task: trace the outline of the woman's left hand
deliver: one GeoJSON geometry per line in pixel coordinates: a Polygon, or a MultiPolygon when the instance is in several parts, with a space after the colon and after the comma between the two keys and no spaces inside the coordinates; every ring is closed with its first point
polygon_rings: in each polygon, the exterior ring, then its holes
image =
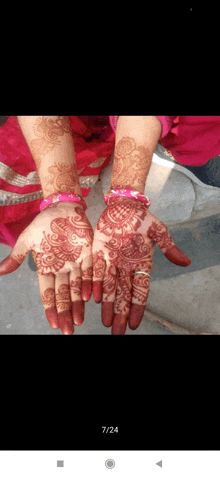
{"type": "Polygon", "coordinates": [[[125,335],[128,322],[130,329],[134,330],[138,328],[142,320],[148,298],[150,286],[150,277],[144,274],[134,275],[134,272],[141,271],[151,274],[155,246],[158,244],[162,252],[168,260],[179,266],[188,267],[192,261],[175,245],[165,225],[151,213],[143,203],[137,200],[124,197],[117,197],[112,199],[98,221],[94,234],[93,249],[93,296],[96,303],[102,303],[102,321],[104,326],[112,328],[112,334],[125,335]]]}

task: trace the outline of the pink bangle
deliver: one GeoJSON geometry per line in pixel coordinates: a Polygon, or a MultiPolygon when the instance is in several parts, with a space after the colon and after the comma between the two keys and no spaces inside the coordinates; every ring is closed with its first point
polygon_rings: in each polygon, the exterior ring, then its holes
{"type": "Polygon", "coordinates": [[[79,195],[75,194],[54,194],[50,196],[43,200],[40,206],[40,211],[52,204],[59,202],[76,202],[80,203],[84,205],[84,210],[86,210],[88,206],[87,205],[86,201],[79,195]]]}
{"type": "Polygon", "coordinates": [[[144,203],[147,207],[148,209],[151,205],[151,203],[149,199],[149,198],[142,193],[138,191],[136,191],[132,189],[116,189],[108,191],[104,198],[106,205],[107,203],[109,198],[118,197],[123,197],[134,198],[144,203]]]}

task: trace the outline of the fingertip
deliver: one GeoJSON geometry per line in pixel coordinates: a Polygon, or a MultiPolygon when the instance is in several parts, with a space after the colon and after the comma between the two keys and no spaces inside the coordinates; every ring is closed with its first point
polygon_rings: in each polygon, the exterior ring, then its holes
{"type": "Polygon", "coordinates": [[[92,290],[94,301],[98,304],[100,304],[102,302],[103,290],[103,282],[97,281],[93,281],[92,290]]]}
{"type": "Polygon", "coordinates": [[[9,274],[13,272],[18,269],[21,264],[16,261],[10,254],[9,256],[4,259],[0,264],[0,275],[4,275],[9,274]]]}
{"type": "Polygon", "coordinates": [[[108,328],[112,326],[114,317],[114,302],[103,302],[102,305],[101,316],[103,325],[108,328]]]}
{"type": "Polygon", "coordinates": [[[87,279],[82,281],[82,289],[81,293],[82,299],[84,302],[88,302],[90,300],[92,293],[92,280],[87,279]]]}
{"type": "Polygon", "coordinates": [[[177,246],[174,246],[171,248],[164,254],[168,260],[175,264],[179,266],[186,267],[187,267],[192,263],[191,259],[182,252],[177,246]]]}
{"type": "Polygon", "coordinates": [[[45,314],[48,322],[52,329],[57,330],[60,328],[58,318],[57,311],[56,307],[53,306],[45,310],[45,314]]]}

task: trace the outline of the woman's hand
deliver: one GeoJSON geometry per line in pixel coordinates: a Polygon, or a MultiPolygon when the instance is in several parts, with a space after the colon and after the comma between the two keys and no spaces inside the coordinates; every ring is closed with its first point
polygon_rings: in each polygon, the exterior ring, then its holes
{"type": "Polygon", "coordinates": [[[84,320],[84,312],[85,302],[90,300],[92,293],[92,255],[93,229],[87,217],[81,204],[64,202],[51,205],[43,210],[23,232],[19,237],[11,253],[0,265],[0,275],[9,274],[16,270],[25,259],[31,250],[37,269],[41,296],[47,319],[51,327],[56,330],[60,328],[63,334],[74,334],[74,325],[81,325],[84,320]]]}
{"type": "Polygon", "coordinates": [[[168,260],[179,266],[188,267],[192,261],[175,245],[165,225],[153,215],[149,211],[144,204],[135,199],[118,197],[112,199],[99,220],[94,233],[93,250],[93,296],[96,303],[102,303],[102,321],[105,327],[112,327],[112,334],[124,335],[128,322],[130,329],[134,330],[138,328],[142,320],[148,298],[150,286],[150,279],[147,275],[139,274],[134,276],[134,272],[141,271],[151,273],[155,246],[158,244],[161,250],[168,260]]]}

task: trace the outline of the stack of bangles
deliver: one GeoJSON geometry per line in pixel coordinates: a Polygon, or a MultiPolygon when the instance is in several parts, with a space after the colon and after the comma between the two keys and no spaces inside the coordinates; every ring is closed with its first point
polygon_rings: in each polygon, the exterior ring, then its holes
{"type": "MultiPolygon", "coordinates": [[[[84,211],[86,211],[88,206],[86,202],[83,197],[77,194],[57,193],[59,194],[54,194],[50,196],[43,200],[40,206],[40,212],[47,207],[55,203],[62,202],[76,202],[81,203],[84,207],[84,211]]],[[[123,197],[134,198],[144,203],[147,208],[149,208],[151,204],[149,199],[144,194],[139,192],[132,189],[116,189],[108,191],[104,198],[105,203],[108,204],[109,199],[117,197],[123,197]]]]}
{"type": "MultiPolygon", "coordinates": [[[[134,198],[144,203],[147,208],[149,208],[151,204],[149,199],[144,194],[139,192],[132,189],[116,189],[108,191],[104,198],[106,204],[108,205],[109,199],[116,197],[123,197],[134,198]]],[[[83,204],[84,208],[84,213],[88,207],[85,200],[80,195],[74,194],[67,194],[55,194],[47,198],[41,203],[40,207],[40,211],[54,203],[63,202],[77,202],[83,204]]],[[[136,271],[133,275],[139,274],[143,274],[150,277],[150,274],[144,271],[136,271]]]]}

